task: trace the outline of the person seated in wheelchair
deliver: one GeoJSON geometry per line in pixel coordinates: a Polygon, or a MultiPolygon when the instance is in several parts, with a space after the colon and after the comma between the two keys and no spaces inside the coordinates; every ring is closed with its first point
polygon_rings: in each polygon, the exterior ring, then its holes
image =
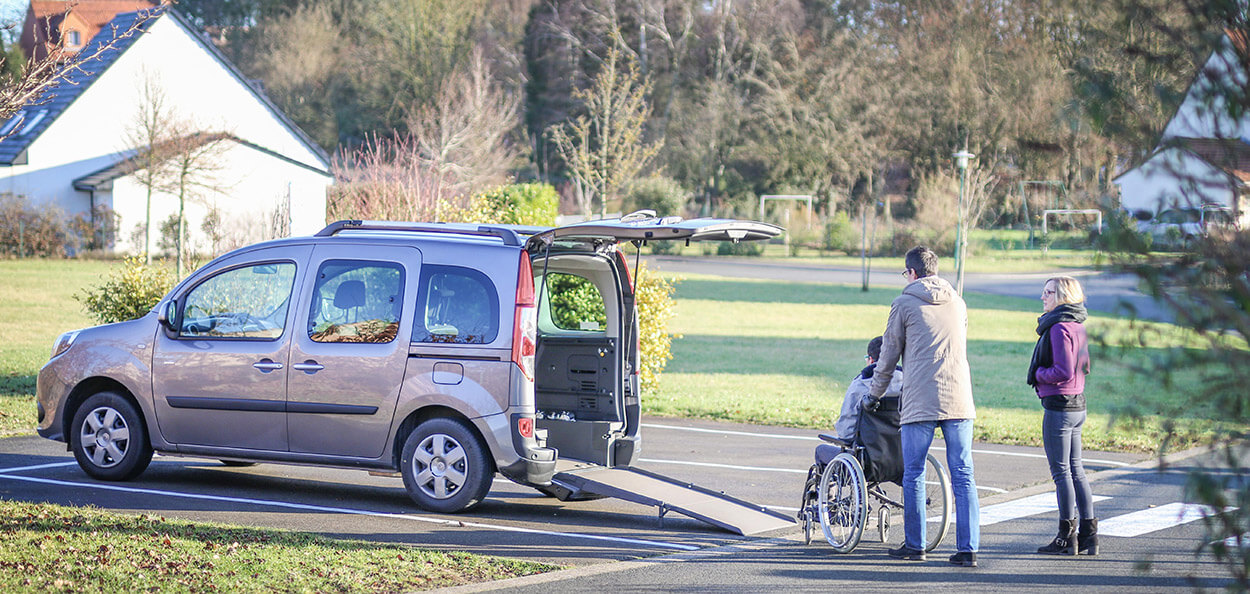
{"type": "MultiPolygon", "coordinates": [[[[867,435],[860,435],[860,418],[865,406],[869,404],[869,394],[876,363],[880,356],[883,340],[880,335],[869,341],[865,358],[867,364],[851,382],[846,391],[840,413],[835,423],[833,436],[848,447],[858,444],[864,445],[860,437],[870,437],[875,439],[876,431],[866,431],[867,435]]],[[[903,378],[902,367],[897,367],[889,386],[881,401],[888,404],[893,398],[894,428],[896,434],[898,429],[897,412],[897,399],[901,394],[903,378]]],[[[841,445],[822,443],[816,447],[815,455],[816,463],[823,467],[844,449],[841,445]]]]}

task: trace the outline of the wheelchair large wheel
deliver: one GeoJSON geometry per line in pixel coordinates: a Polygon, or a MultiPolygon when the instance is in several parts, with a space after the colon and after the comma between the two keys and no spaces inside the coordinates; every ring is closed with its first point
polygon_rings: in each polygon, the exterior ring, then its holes
{"type": "Polygon", "coordinates": [[[926,536],[928,541],[925,545],[925,552],[931,551],[939,545],[948,531],[951,520],[953,495],[951,489],[949,476],[945,468],[933,455],[929,454],[926,459],[924,483],[925,487],[925,500],[926,536]]]}
{"type": "Polygon", "coordinates": [[[821,478],[818,503],[818,515],[826,540],[838,553],[847,553],[853,550],[860,542],[867,519],[867,485],[861,465],[853,455],[844,452],[835,457],[826,467],[821,478]]]}

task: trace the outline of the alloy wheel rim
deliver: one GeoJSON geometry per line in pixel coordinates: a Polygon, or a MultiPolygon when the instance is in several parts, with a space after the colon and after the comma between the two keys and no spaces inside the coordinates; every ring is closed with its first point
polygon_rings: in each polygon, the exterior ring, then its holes
{"type": "Polygon", "coordinates": [[[122,462],[129,447],[129,428],[123,415],[115,409],[106,406],[94,409],[87,415],[81,428],[81,442],[83,451],[95,466],[102,468],[110,468],[122,462]]]}

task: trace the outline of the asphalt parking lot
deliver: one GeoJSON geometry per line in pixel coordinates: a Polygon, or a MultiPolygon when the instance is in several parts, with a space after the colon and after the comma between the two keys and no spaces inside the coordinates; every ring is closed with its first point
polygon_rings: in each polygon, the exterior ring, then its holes
{"type": "MultiPolygon", "coordinates": [[[[413,507],[399,478],[376,476],[360,471],[266,464],[242,468],[229,468],[215,461],[160,456],[140,478],[126,483],[100,483],[82,473],[62,444],[35,437],[0,439],[0,497],[78,505],[90,504],[107,509],[189,519],[307,531],[326,535],[577,565],[642,558],[798,534],[798,525],[750,537],[738,536],[671,511],[661,519],[656,508],[612,498],[565,503],[499,478],[486,501],[472,512],[452,516],[425,513],[413,507]]],[[[813,431],[692,420],[651,418],[644,420],[644,444],[639,467],[791,514],[795,513],[813,448],[819,442],[813,431]]],[[[995,497],[1028,486],[1049,482],[1044,456],[1038,448],[977,444],[974,456],[982,498],[995,497]]],[[[1090,471],[1113,469],[1144,460],[1144,455],[1086,452],[1090,471]]]]}

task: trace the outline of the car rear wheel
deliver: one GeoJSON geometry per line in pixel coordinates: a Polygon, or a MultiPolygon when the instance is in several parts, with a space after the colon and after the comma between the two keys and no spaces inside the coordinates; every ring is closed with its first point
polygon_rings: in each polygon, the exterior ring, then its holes
{"type": "Polygon", "coordinates": [[[126,398],[113,392],[102,392],[89,397],[76,412],[71,429],[71,448],[80,467],[89,475],[100,480],[121,481],[132,479],[144,471],[152,459],[153,452],[141,415],[136,407],[126,398]]]}
{"type": "Polygon", "coordinates": [[[435,418],[422,423],[406,438],[401,457],[401,472],[408,494],[418,506],[429,511],[448,513],[465,511],[479,504],[489,491],[494,472],[493,465],[487,455],[485,446],[472,430],[459,421],[446,418],[435,418]]]}

